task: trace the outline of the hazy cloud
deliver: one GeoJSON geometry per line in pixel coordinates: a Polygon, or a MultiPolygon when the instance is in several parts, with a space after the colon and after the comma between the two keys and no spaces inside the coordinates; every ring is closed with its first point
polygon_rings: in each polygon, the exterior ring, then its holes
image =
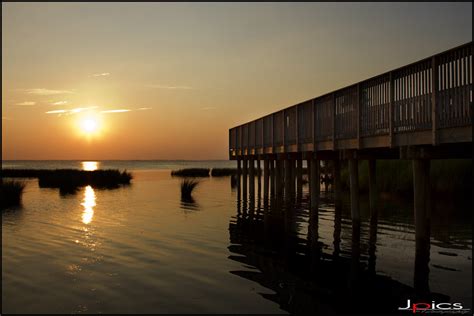
{"type": "Polygon", "coordinates": [[[63,114],[67,115],[74,114],[82,112],[86,110],[97,108],[97,106],[95,106],[91,107],[78,108],[70,109],[65,109],[55,110],[44,112],[47,114],[63,114]]]}
{"type": "Polygon", "coordinates": [[[26,101],[18,103],[15,105],[22,106],[31,106],[36,104],[36,102],[32,101],[26,101]]]}
{"type": "Polygon", "coordinates": [[[100,113],[118,113],[129,112],[132,110],[128,109],[116,109],[112,110],[108,110],[100,111],[100,113]]]}
{"type": "Polygon", "coordinates": [[[12,118],[7,117],[3,117],[2,115],[2,120],[12,120],[12,118]]]}
{"type": "Polygon", "coordinates": [[[26,93],[30,94],[39,95],[49,95],[66,94],[70,94],[74,93],[73,91],[69,90],[55,90],[39,88],[34,88],[36,89],[25,89],[26,93]]]}
{"type": "Polygon", "coordinates": [[[91,75],[94,77],[101,77],[110,76],[110,73],[106,72],[104,73],[99,73],[91,75]]]}
{"type": "Polygon", "coordinates": [[[217,108],[215,107],[205,107],[200,110],[202,110],[206,111],[211,110],[213,110],[217,108]]]}
{"type": "Polygon", "coordinates": [[[146,110],[150,110],[153,108],[149,107],[142,107],[144,108],[139,108],[136,110],[141,111],[146,110]]]}
{"type": "Polygon", "coordinates": [[[67,110],[54,110],[45,112],[47,114],[57,114],[66,113],[69,111],[67,110]]]}
{"type": "Polygon", "coordinates": [[[68,103],[68,101],[58,101],[50,104],[54,105],[64,105],[68,103]]]}
{"type": "Polygon", "coordinates": [[[177,90],[186,90],[195,89],[189,86],[181,86],[169,85],[153,84],[149,84],[151,85],[147,85],[147,87],[156,89],[160,89],[177,90]]]}

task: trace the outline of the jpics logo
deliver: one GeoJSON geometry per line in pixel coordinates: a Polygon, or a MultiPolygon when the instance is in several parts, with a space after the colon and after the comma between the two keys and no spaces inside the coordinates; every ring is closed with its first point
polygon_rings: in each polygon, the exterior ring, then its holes
{"type": "Polygon", "coordinates": [[[437,303],[434,300],[430,303],[423,302],[411,303],[410,298],[407,301],[406,307],[399,307],[398,310],[412,311],[413,314],[418,313],[438,313],[436,314],[446,313],[465,314],[470,312],[470,309],[464,308],[461,303],[445,303],[447,302],[437,303]]]}

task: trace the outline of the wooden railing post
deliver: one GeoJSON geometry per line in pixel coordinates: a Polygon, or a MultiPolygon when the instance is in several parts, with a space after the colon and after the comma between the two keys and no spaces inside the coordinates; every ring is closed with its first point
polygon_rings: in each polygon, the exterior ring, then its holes
{"type": "Polygon", "coordinates": [[[335,94],[333,91],[332,95],[332,99],[333,115],[333,129],[332,133],[333,149],[334,151],[336,148],[336,105],[335,98],[335,94]]]}
{"type": "Polygon", "coordinates": [[[275,150],[274,137],[274,114],[272,114],[271,117],[271,140],[272,154],[273,154],[275,150]]]}
{"type": "Polygon", "coordinates": [[[242,129],[240,125],[239,127],[237,127],[238,134],[237,136],[239,140],[239,143],[238,147],[239,151],[239,155],[242,156],[242,129]]]}
{"type": "Polygon", "coordinates": [[[394,105],[394,81],[393,74],[391,71],[389,74],[389,143],[390,147],[394,147],[394,126],[393,122],[394,118],[394,109],[393,111],[394,105]]]}
{"type": "Polygon", "coordinates": [[[229,159],[233,158],[232,157],[232,151],[235,149],[232,147],[236,147],[234,146],[232,146],[232,129],[229,129],[229,142],[231,149],[230,147],[229,153],[229,159]]]}
{"type": "Polygon", "coordinates": [[[432,109],[431,113],[432,131],[432,144],[437,146],[438,142],[437,129],[438,121],[437,108],[438,108],[437,104],[438,84],[438,67],[437,63],[436,56],[432,56],[432,90],[431,101],[432,109]]]}
{"type": "Polygon", "coordinates": [[[315,108],[315,103],[313,98],[311,101],[311,111],[312,119],[311,117],[312,135],[313,151],[316,151],[316,131],[315,108]]]}
{"type": "Polygon", "coordinates": [[[361,145],[360,137],[361,117],[360,95],[360,85],[359,83],[357,84],[356,103],[357,122],[356,126],[357,128],[357,149],[360,149],[360,143],[361,145]]]}
{"type": "Polygon", "coordinates": [[[283,137],[282,142],[283,140],[283,152],[286,152],[286,111],[284,110],[282,111],[283,115],[283,128],[282,133],[283,137]]]}
{"type": "Polygon", "coordinates": [[[300,148],[299,141],[300,137],[299,136],[299,107],[300,106],[296,105],[296,150],[298,153],[300,148]]]}

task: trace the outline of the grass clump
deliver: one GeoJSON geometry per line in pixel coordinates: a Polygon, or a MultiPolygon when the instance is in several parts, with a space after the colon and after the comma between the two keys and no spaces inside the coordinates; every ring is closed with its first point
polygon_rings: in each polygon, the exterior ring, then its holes
{"type": "Polygon", "coordinates": [[[192,179],[183,179],[181,182],[180,186],[181,188],[181,198],[184,200],[192,200],[192,194],[193,190],[197,187],[200,182],[198,180],[192,179]]]}
{"type": "Polygon", "coordinates": [[[132,177],[132,175],[126,171],[112,170],[102,170],[86,171],[70,169],[62,169],[60,170],[54,170],[41,174],[38,178],[40,187],[59,188],[63,188],[67,190],[77,187],[89,185],[99,188],[115,188],[122,184],[130,184],[132,177]]]}
{"type": "Polygon", "coordinates": [[[3,180],[2,178],[0,189],[0,204],[2,209],[11,206],[15,206],[20,204],[23,192],[26,185],[22,182],[13,180],[3,180]]]}
{"type": "Polygon", "coordinates": [[[172,170],[171,172],[171,176],[184,177],[209,177],[210,168],[186,168],[186,169],[172,170]]]}
{"type": "Polygon", "coordinates": [[[2,169],[2,177],[38,178],[39,187],[58,188],[65,192],[72,192],[79,187],[90,185],[99,188],[115,188],[121,185],[129,185],[132,178],[131,173],[114,169],[88,171],[73,169],[58,169],[54,170],[36,169],[2,169]]]}
{"type": "Polygon", "coordinates": [[[211,176],[216,177],[229,176],[236,175],[237,173],[237,169],[235,168],[213,168],[211,171],[211,176]]]}

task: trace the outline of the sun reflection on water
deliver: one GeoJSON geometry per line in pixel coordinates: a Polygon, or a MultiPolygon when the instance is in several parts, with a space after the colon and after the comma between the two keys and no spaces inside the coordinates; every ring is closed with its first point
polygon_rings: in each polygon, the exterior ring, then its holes
{"type": "Polygon", "coordinates": [[[80,204],[84,207],[84,208],[82,216],[82,222],[85,224],[89,224],[92,220],[94,213],[93,207],[97,205],[96,204],[95,199],[96,201],[95,193],[92,187],[90,185],[85,188],[84,194],[84,198],[83,203],[80,204]]]}
{"type": "Polygon", "coordinates": [[[82,166],[82,170],[87,171],[93,171],[98,169],[99,163],[100,162],[94,161],[85,161],[81,162],[82,166]]]}

